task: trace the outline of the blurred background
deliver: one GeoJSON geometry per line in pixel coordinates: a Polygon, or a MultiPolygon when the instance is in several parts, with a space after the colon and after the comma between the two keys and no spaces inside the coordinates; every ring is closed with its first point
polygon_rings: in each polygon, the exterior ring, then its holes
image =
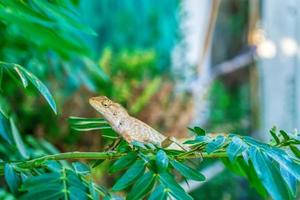
{"type": "MultiPolygon", "coordinates": [[[[150,0],[138,1],[108,0],[96,1],[70,0],[44,1],[30,0],[23,4],[18,1],[0,1],[0,57],[2,61],[17,63],[31,71],[47,85],[55,98],[58,109],[58,115],[54,115],[42,97],[38,97],[32,87],[24,94],[21,87],[15,85],[12,80],[3,75],[1,91],[17,116],[19,129],[29,146],[35,146],[34,140],[48,141],[60,151],[100,151],[110,141],[102,138],[100,132],[79,133],[70,129],[67,121],[70,116],[100,117],[88,104],[88,99],[92,96],[105,95],[120,103],[134,116],[142,120],[163,133],[181,138],[190,136],[187,127],[200,126],[209,132],[235,133],[245,135],[250,135],[268,142],[268,130],[275,125],[289,132],[300,127],[300,106],[299,27],[300,15],[299,0],[272,1],[268,0],[195,0],[184,1],[174,0],[150,0]]],[[[195,199],[262,199],[245,179],[235,176],[228,170],[224,170],[221,164],[209,160],[199,166],[199,170],[204,169],[210,181],[200,185],[192,183],[186,189],[192,192],[195,199]]],[[[110,163],[104,163],[95,169],[95,179],[102,184],[109,186],[113,183],[113,177],[109,177],[104,173],[110,163]]],[[[0,149],[1,157],[12,156],[4,146],[0,149]]],[[[2,95],[0,101],[4,101],[2,95]]]]}

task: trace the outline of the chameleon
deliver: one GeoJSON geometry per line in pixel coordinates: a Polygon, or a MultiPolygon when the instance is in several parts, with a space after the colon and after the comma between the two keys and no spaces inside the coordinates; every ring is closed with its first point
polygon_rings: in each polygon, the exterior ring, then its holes
{"type": "Polygon", "coordinates": [[[179,150],[189,150],[189,148],[173,137],[167,137],[162,134],[142,121],[131,116],[124,107],[117,103],[112,101],[108,97],[104,96],[99,96],[97,97],[91,97],[89,100],[90,105],[102,115],[107,121],[115,132],[116,132],[125,140],[129,143],[131,143],[135,141],[146,144],[146,143],[150,143],[160,147],[166,147],[170,149],[179,150]]]}

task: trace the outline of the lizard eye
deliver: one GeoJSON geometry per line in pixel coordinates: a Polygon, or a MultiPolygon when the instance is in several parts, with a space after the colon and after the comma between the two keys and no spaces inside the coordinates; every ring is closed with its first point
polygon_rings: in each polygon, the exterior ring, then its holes
{"type": "Polygon", "coordinates": [[[109,105],[110,104],[106,101],[102,102],[102,104],[104,107],[108,107],[109,105]]]}

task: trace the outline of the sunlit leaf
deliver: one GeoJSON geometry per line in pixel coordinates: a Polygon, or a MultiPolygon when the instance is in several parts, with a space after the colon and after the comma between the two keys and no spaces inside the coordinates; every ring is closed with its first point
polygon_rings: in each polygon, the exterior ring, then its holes
{"type": "Polygon", "coordinates": [[[265,154],[254,147],[250,147],[249,151],[251,160],[253,164],[255,170],[258,176],[262,182],[268,192],[272,197],[273,199],[278,200],[291,199],[291,197],[286,185],[278,170],[274,165],[270,159],[265,154]]]}
{"type": "Polygon", "coordinates": [[[168,167],[169,161],[168,156],[163,150],[159,150],[156,155],[156,164],[160,172],[161,171],[165,171],[168,167]]]}
{"type": "Polygon", "coordinates": [[[233,137],[231,141],[226,150],[229,158],[231,161],[235,160],[237,156],[241,154],[242,152],[246,150],[247,146],[247,145],[243,140],[236,136],[234,137],[233,137]]]}
{"type": "Polygon", "coordinates": [[[218,136],[208,143],[206,147],[206,151],[207,153],[211,153],[217,150],[222,147],[226,140],[226,138],[224,136],[220,135],[218,136]]]}

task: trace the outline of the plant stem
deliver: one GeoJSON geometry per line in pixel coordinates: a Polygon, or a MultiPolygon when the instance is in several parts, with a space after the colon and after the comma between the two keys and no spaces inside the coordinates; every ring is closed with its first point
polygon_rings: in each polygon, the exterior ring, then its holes
{"type": "MultiPolygon", "coordinates": [[[[43,162],[50,160],[59,160],[88,159],[96,160],[107,159],[116,159],[122,156],[126,155],[126,153],[122,153],[114,151],[109,151],[111,152],[73,152],[61,153],[39,157],[31,160],[10,162],[11,163],[20,168],[27,168],[36,167],[40,166],[43,162]]],[[[227,157],[227,156],[226,152],[215,152],[217,153],[206,154],[208,153],[199,154],[201,153],[196,153],[192,154],[182,157],[183,159],[202,158],[220,158],[227,157]]],[[[2,162],[4,163],[0,163],[0,174],[3,174],[4,167],[5,163],[9,163],[7,162],[2,162]]]]}

